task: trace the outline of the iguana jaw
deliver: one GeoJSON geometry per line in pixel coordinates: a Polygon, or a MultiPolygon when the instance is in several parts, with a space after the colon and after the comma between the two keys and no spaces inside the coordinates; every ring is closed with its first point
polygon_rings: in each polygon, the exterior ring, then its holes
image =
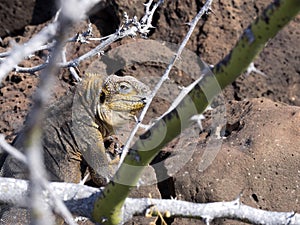
{"type": "Polygon", "coordinates": [[[140,110],[144,107],[145,103],[144,98],[138,100],[140,101],[115,101],[110,104],[98,104],[97,111],[100,120],[106,123],[111,126],[116,127],[123,126],[121,125],[125,124],[127,121],[135,119],[134,118],[140,110]]]}

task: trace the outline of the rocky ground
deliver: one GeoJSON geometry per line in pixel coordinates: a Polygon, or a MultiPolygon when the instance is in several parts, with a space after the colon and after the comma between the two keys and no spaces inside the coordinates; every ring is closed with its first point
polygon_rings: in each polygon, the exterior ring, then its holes
{"type": "MultiPolygon", "coordinates": [[[[176,174],[157,185],[135,191],[136,195],[147,197],[150,192],[155,197],[171,198],[170,197],[196,202],[230,201],[239,197],[243,203],[262,209],[278,211],[300,211],[299,203],[300,199],[300,90],[300,16],[298,16],[273,39],[269,41],[262,53],[255,60],[253,64],[267,76],[254,73],[242,75],[222,93],[222,105],[226,107],[226,120],[220,125],[221,137],[214,137],[216,129],[213,125],[212,113],[208,112],[207,117],[203,124],[204,130],[186,141],[186,145],[179,150],[186,151],[193,145],[193,153],[176,174]],[[209,152],[213,141],[218,142],[218,151],[209,152]]],[[[245,28],[271,1],[267,0],[257,1],[244,1],[238,0],[230,1],[220,0],[213,3],[212,7],[213,13],[208,15],[199,23],[186,48],[196,53],[208,64],[215,64],[225,56],[234,45],[245,28]]],[[[26,0],[21,6],[17,0],[10,1],[5,0],[0,3],[0,33],[1,37],[0,52],[8,51],[14,43],[23,43],[44,27],[55,11],[54,4],[50,1],[46,4],[40,1],[26,0]]],[[[21,128],[31,103],[31,97],[37,85],[39,73],[32,74],[11,72],[0,86],[0,133],[7,134],[7,140],[12,141],[15,135],[21,128]]],[[[166,1],[154,16],[154,29],[150,35],[151,39],[179,44],[188,29],[186,23],[190,22],[202,5],[199,1],[166,1]]],[[[96,36],[110,34],[118,27],[124,12],[140,17],[144,13],[143,1],[124,1],[114,0],[106,9],[99,11],[95,10],[91,18],[96,36]]],[[[58,76],[51,102],[63,96],[75,83],[67,70],[61,70],[58,76]]],[[[140,78],[162,73],[163,65],[138,65],[129,67],[119,73],[133,74],[140,78]]],[[[89,45],[69,44],[67,53],[68,57],[74,57],[94,47],[96,42],[89,45]]],[[[27,67],[39,64],[45,55],[45,51],[40,53],[21,63],[27,67]]],[[[177,86],[186,85],[190,80],[176,70],[172,79],[177,86]]],[[[161,113],[167,108],[167,104],[161,105],[163,98],[154,102],[152,112],[161,113]]],[[[168,224],[199,224],[199,221],[188,219],[168,220],[168,224]]],[[[218,220],[213,224],[243,224],[245,223],[229,220],[218,220]]],[[[81,73],[86,72],[91,61],[87,61],[78,66],[81,73]]],[[[176,151],[170,144],[160,157],[164,157],[176,151]]],[[[86,30],[86,24],[82,23],[74,29],[74,33],[86,30]]],[[[145,218],[137,218],[134,224],[146,224],[145,218]]],[[[131,41],[127,38],[111,48],[131,41]]],[[[166,166],[166,174],[170,173],[166,166]]]]}

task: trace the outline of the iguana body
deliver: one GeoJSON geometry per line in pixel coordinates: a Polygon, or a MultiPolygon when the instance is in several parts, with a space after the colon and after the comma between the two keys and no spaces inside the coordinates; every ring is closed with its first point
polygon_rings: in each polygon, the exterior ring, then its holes
{"type": "MultiPolygon", "coordinates": [[[[92,167],[103,180],[100,183],[112,175],[112,171],[109,165],[109,159],[106,154],[103,139],[114,133],[114,127],[119,126],[128,120],[133,118],[139,110],[143,108],[147,96],[149,92],[149,88],[145,85],[134,78],[129,76],[121,77],[114,75],[108,76],[104,81],[99,75],[93,74],[87,76],[76,89],[75,94],[64,97],[57,103],[51,106],[47,111],[43,129],[43,138],[44,160],[49,180],[54,181],[61,181],[78,183],[82,178],[86,166],[92,167]]],[[[10,156],[7,156],[2,168],[2,175],[6,177],[12,177],[22,179],[28,179],[28,175],[26,166],[10,156]]],[[[18,149],[22,150],[24,135],[21,131],[14,142],[14,146],[18,149]]]]}

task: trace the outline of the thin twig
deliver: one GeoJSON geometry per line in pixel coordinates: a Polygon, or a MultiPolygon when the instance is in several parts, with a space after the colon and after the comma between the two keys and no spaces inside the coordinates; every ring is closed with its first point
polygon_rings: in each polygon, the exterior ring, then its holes
{"type": "Polygon", "coordinates": [[[0,145],[3,149],[4,150],[9,154],[18,160],[26,165],[28,164],[28,161],[25,155],[8,143],[6,142],[5,137],[3,134],[0,134],[0,145]]]}
{"type": "MultiPolygon", "coordinates": [[[[69,61],[63,62],[58,63],[58,67],[64,68],[69,67],[76,67],[83,61],[101,52],[112,43],[118,40],[127,36],[135,36],[139,33],[142,37],[146,37],[150,30],[153,26],[151,24],[154,13],[158,7],[164,1],[159,0],[153,7],[150,11],[149,6],[147,4],[146,13],[142,18],[139,23],[136,18],[130,19],[123,24],[119,28],[115,33],[101,38],[97,38],[89,37],[91,31],[89,26],[87,31],[66,40],[66,42],[76,42],[87,43],[91,40],[102,41],[98,46],[88,52],[77,58],[69,61]]],[[[3,65],[7,63],[6,70],[0,72],[0,82],[6,74],[11,71],[14,70],[18,72],[33,73],[43,69],[47,66],[48,62],[43,63],[39,65],[32,67],[22,67],[17,65],[27,56],[37,51],[46,49],[51,50],[55,44],[53,41],[51,44],[42,45],[55,36],[54,34],[50,35],[45,38],[44,32],[40,32],[35,39],[39,39],[41,34],[44,38],[43,42],[35,42],[29,41],[25,44],[27,47],[25,52],[20,45],[14,48],[14,49],[8,52],[0,53],[0,62],[3,62],[3,65]],[[9,57],[4,59],[3,57],[9,57]]],[[[54,22],[43,29],[44,30],[48,31],[54,23],[57,27],[57,22],[55,19],[54,22]]],[[[77,1],[75,0],[69,0],[72,1],[77,1]]],[[[1,71],[1,65],[0,68],[1,71]]]]}
{"type": "Polygon", "coordinates": [[[142,122],[151,104],[153,99],[164,82],[168,79],[169,79],[169,74],[175,63],[180,57],[180,56],[192,34],[199,20],[200,20],[204,13],[208,12],[212,3],[213,0],[208,0],[198,13],[194,19],[189,23],[190,27],[190,28],[188,32],[183,40],[176,53],[172,59],[165,72],[159,81],[150,95],[145,106],[142,111],[136,124],[127,140],[125,145],[124,145],[122,154],[120,160],[120,162],[118,166],[120,167],[120,166],[124,160],[124,159],[127,154],[132,141],[142,122]]]}
{"type": "MultiPolygon", "coordinates": [[[[0,84],[6,74],[15,69],[21,72],[28,72],[29,69],[24,70],[20,67],[16,67],[23,59],[40,49],[46,43],[53,40],[57,32],[58,28],[58,23],[56,18],[55,20],[44,28],[36,35],[29,40],[29,41],[22,45],[17,45],[9,52],[9,56],[2,61],[0,67],[0,84]]],[[[69,17],[74,19],[74,21],[78,21],[81,19],[85,18],[85,13],[89,11],[96,3],[101,2],[105,3],[108,1],[102,0],[79,1],[77,0],[69,0],[69,1],[60,1],[63,5],[62,8],[67,9],[65,14],[69,17]],[[78,7],[69,7],[71,5],[78,5],[78,7]],[[66,6],[66,2],[71,4],[66,6]]],[[[35,72],[35,71],[43,69],[46,65],[43,64],[38,66],[33,69],[31,67],[31,71],[35,72]]],[[[58,12],[56,17],[57,19],[59,14],[58,12]]]]}
{"type": "MultiPolygon", "coordinates": [[[[39,51],[52,49],[55,44],[55,41],[51,41],[53,42],[40,46],[36,46],[38,47],[35,49],[34,48],[34,52],[38,52],[39,51]]],[[[8,52],[4,52],[0,53],[0,58],[2,58],[10,56],[12,53],[12,51],[6,51],[8,52]]],[[[0,59],[3,60],[5,59],[0,59]]]]}
{"type": "Polygon", "coordinates": [[[8,57],[4,60],[2,62],[0,65],[0,83],[6,75],[8,73],[13,70],[13,68],[21,62],[24,58],[25,57],[35,52],[35,49],[39,49],[43,44],[52,39],[55,35],[57,31],[58,27],[58,23],[56,22],[55,22],[42,29],[42,31],[28,41],[26,44],[22,45],[15,46],[8,57]]]}
{"type": "MultiPolygon", "coordinates": [[[[74,79],[78,82],[82,80],[79,76],[74,68],[75,67],[69,67],[69,70],[74,79]]],[[[63,49],[62,54],[62,62],[66,62],[67,61],[66,56],[66,45],[63,49]]]]}

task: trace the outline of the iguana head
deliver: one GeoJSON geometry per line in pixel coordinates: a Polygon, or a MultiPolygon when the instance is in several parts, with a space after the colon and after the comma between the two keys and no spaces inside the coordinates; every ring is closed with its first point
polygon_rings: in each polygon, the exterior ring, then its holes
{"type": "Polygon", "coordinates": [[[129,120],[134,118],[135,115],[143,108],[150,93],[150,88],[135,78],[130,76],[126,76],[122,77],[114,75],[109,75],[111,76],[107,77],[103,84],[97,109],[99,118],[104,122],[112,126],[119,126],[125,123],[129,120]]]}

